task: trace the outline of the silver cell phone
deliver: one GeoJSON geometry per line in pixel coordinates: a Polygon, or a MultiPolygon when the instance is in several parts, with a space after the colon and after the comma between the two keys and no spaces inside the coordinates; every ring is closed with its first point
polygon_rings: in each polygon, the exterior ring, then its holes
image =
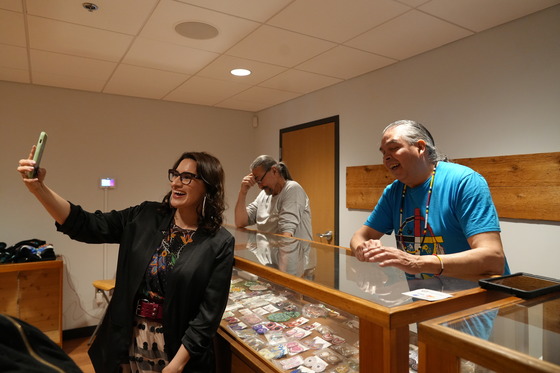
{"type": "Polygon", "coordinates": [[[34,170],[29,173],[29,178],[35,178],[37,177],[38,169],[39,169],[42,157],[46,144],[48,138],[47,133],[43,131],[40,135],[36,146],[36,150],[35,151],[33,160],[35,161],[35,165],[34,170]]]}

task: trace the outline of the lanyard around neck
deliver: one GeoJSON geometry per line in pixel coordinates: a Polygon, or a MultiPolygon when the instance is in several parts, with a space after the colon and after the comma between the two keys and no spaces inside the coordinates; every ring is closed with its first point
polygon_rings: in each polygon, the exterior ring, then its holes
{"type": "MultiPolygon", "coordinates": [[[[425,210],[424,225],[423,234],[420,246],[422,246],[427,233],[429,209],[435,176],[437,167],[437,163],[436,163],[433,170],[430,181],[427,199],[425,210]]],[[[400,224],[398,233],[402,240],[403,222],[403,217],[405,198],[407,191],[407,185],[405,184],[403,188],[400,207],[399,211],[400,215],[400,224]]],[[[403,243],[403,249],[405,249],[404,242],[403,243]]]]}

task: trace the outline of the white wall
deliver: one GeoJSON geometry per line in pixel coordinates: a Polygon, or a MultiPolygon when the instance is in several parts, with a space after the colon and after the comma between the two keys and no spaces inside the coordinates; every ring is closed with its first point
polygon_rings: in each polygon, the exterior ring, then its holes
{"type": "Polygon", "coordinates": [[[92,281],[114,276],[117,245],[90,245],[77,243],[56,232],[53,221],[24,186],[16,170],[18,159],[27,157],[41,130],[45,130],[49,136],[42,163],[47,169],[46,183],[65,198],[90,210],[104,209],[104,191],[98,187],[100,177],[116,177],[117,188],[107,192],[107,209],[119,209],[129,207],[145,200],[161,200],[168,191],[167,171],[184,151],[208,151],[220,159],[225,170],[227,201],[231,208],[227,212],[228,222],[233,223],[233,209],[241,179],[255,155],[251,150],[253,141],[252,113],[221,109],[37,86],[0,82],[0,241],[12,245],[24,239],[39,238],[54,244],[56,253],[63,255],[65,260],[64,303],[64,330],[97,324],[101,309],[95,305],[92,281]]]}
{"type": "MultiPolygon", "coordinates": [[[[560,17],[560,5],[490,30],[349,81],[327,88],[258,113],[260,126],[257,131],[258,153],[277,146],[279,129],[336,115],[340,115],[340,245],[347,246],[352,234],[366,219],[369,212],[347,210],[345,199],[345,171],[348,166],[380,164],[381,158],[378,149],[381,130],[392,121],[400,119],[412,119],[420,121],[429,128],[441,150],[453,158],[535,153],[560,151],[560,17]]],[[[502,221],[502,239],[512,271],[524,271],[560,278],[560,248],[556,242],[560,233],[560,224],[548,222],[502,221]]]]}

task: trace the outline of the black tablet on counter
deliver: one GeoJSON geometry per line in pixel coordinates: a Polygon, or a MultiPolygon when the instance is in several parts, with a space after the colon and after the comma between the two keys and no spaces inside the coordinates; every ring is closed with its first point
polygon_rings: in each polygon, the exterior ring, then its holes
{"type": "Polygon", "coordinates": [[[479,284],[482,288],[507,292],[524,299],[531,298],[557,291],[560,292],[560,280],[526,273],[520,272],[514,274],[479,280],[479,284]]]}

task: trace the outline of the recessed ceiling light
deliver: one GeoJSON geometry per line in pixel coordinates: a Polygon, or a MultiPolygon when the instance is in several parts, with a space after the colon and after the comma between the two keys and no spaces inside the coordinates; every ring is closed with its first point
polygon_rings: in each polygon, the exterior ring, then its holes
{"type": "Polygon", "coordinates": [[[96,4],[88,2],[84,2],[82,5],[84,8],[90,12],[92,12],[98,10],[98,6],[96,4]]]}
{"type": "Polygon", "coordinates": [[[231,74],[237,76],[247,76],[251,74],[251,71],[247,69],[239,68],[238,68],[230,71],[231,74]]]}
{"type": "Polygon", "coordinates": [[[211,39],[217,36],[219,32],[217,28],[208,24],[200,22],[183,22],[175,25],[175,31],[182,36],[189,38],[194,39],[202,40],[211,39]]]}

